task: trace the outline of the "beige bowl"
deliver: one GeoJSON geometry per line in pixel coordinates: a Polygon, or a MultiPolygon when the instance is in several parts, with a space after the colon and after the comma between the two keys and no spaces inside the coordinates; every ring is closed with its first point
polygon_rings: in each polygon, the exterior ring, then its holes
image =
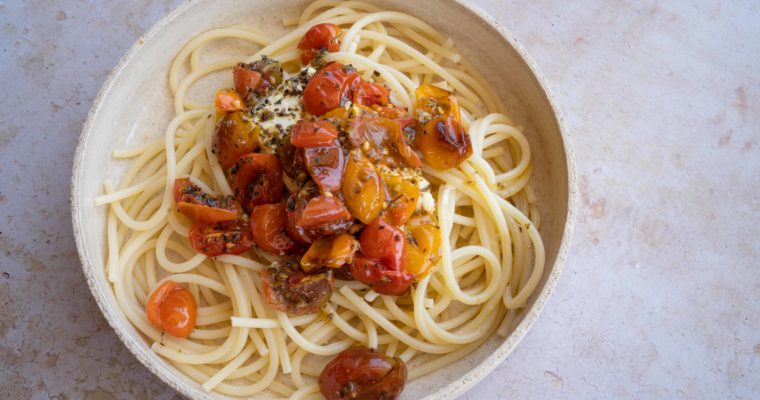
{"type": "MultiPolygon", "coordinates": [[[[149,369],[176,390],[193,399],[220,399],[226,396],[205,392],[200,386],[153,353],[146,342],[124,316],[104,275],[106,207],[95,207],[93,198],[100,193],[104,179],[118,181],[128,164],[112,160],[110,154],[114,148],[133,147],[161,134],[173,115],[171,98],[167,85],[167,71],[173,57],[190,37],[211,28],[243,22],[261,26],[263,31],[273,36],[282,30],[282,17],[298,15],[308,0],[267,1],[202,0],[185,3],[160,21],[132,47],[109,76],[93,105],[80,138],[73,167],[71,203],[74,231],[83,268],[90,288],[105,317],[129,350],[149,369]]],[[[546,271],[538,288],[518,318],[519,324],[507,339],[494,336],[474,353],[443,369],[409,384],[403,395],[404,399],[449,399],[457,396],[484,378],[514,350],[538,316],[556,283],[567,254],[577,202],[573,159],[567,135],[562,128],[562,116],[536,67],[516,40],[495,21],[481,11],[458,0],[389,0],[383,8],[404,11],[423,19],[454,40],[464,57],[472,62],[488,82],[492,83],[517,123],[525,126],[534,156],[532,185],[536,191],[542,222],[540,232],[546,248],[546,271]]]]}

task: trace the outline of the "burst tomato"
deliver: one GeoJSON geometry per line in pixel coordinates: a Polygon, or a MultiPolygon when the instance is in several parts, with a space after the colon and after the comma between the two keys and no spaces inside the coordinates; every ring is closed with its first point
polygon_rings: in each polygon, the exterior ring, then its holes
{"type": "Polygon", "coordinates": [[[385,199],[385,187],[380,175],[374,165],[365,157],[354,152],[350,156],[346,168],[342,188],[342,192],[348,207],[354,217],[366,224],[372,221],[379,215],[382,210],[385,199]]]}
{"type": "Polygon", "coordinates": [[[343,150],[339,143],[336,139],[331,146],[311,147],[304,148],[304,158],[307,169],[313,179],[324,193],[333,193],[340,190],[345,162],[343,150]]]}
{"type": "Polygon", "coordinates": [[[300,264],[302,269],[307,272],[324,267],[335,269],[339,269],[345,265],[350,265],[353,261],[354,254],[358,250],[359,244],[354,237],[348,234],[342,234],[337,236],[320,239],[312,243],[308,250],[301,259],[300,264]]]}
{"type": "Polygon", "coordinates": [[[303,99],[305,110],[314,115],[320,116],[330,111],[343,105],[350,100],[350,84],[357,74],[354,69],[336,62],[332,62],[321,69],[311,78],[304,91],[303,99]]]}
{"type": "Polygon", "coordinates": [[[201,188],[191,182],[189,179],[182,178],[176,179],[173,188],[174,198],[178,211],[195,221],[210,223],[233,221],[239,218],[242,213],[242,209],[239,203],[232,196],[218,197],[212,196],[202,192],[201,188]]]}
{"type": "Polygon", "coordinates": [[[328,400],[343,400],[350,399],[359,400],[396,399],[403,390],[407,379],[407,369],[403,360],[397,357],[390,357],[366,347],[353,347],[341,352],[325,366],[318,379],[321,394],[328,400]]]}
{"type": "Polygon", "coordinates": [[[410,181],[399,176],[392,176],[383,174],[383,179],[386,185],[390,199],[390,204],[384,215],[386,219],[391,225],[398,226],[402,226],[410,219],[416,208],[420,193],[419,187],[410,181]]]}
{"type": "Polygon", "coordinates": [[[299,147],[311,147],[328,146],[333,144],[339,133],[333,124],[325,120],[318,120],[302,119],[295,124],[291,129],[290,143],[294,146],[299,147]]]}
{"type": "Polygon", "coordinates": [[[409,123],[407,119],[399,120],[368,116],[364,116],[354,119],[349,132],[349,139],[353,147],[361,149],[370,160],[392,166],[397,166],[403,163],[416,168],[421,166],[420,160],[406,143],[400,122],[404,123],[406,127],[409,123]]]}
{"type": "Polygon", "coordinates": [[[234,177],[236,196],[246,210],[250,212],[255,206],[263,204],[280,203],[283,187],[282,167],[277,156],[261,153],[251,153],[240,157],[229,171],[234,177]]]}
{"type": "Polygon", "coordinates": [[[423,127],[421,133],[416,135],[415,139],[415,143],[417,147],[421,152],[424,159],[432,166],[440,170],[444,170],[455,167],[471,156],[472,152],[472,148],[469,135],[454,116],[450,115],[439,115],[427,122],[423,127]]]}
{"type": "Polygon", "coordinates": [[[319,189],[311,182],[305,185],[301,190],[292,194],[286,202],[286,212],[287,216],[286,227],[289,236],[298,242],[304,244],[311,244],[314,240],[347,232],[353,223],[353,218],[341,200],[334,196],[320,195],[319,189]]]}
{"type": "Polygon", "coordinates": [[[406,242],[403,232],[385,222],[380,217],[365,227],[360,238],[360,244],[361,252],[356,254],[350,270],[352,275],[355,279],[372,287],[378,294],[401,295],[408,289],[415,277],[406,270],[406,242]]]}
{"type": "Polygon", "coordinates": [[[309,275],[297,268],[297,261],[287,260],[282,262],[276,262],[260,273],[264,298],[266,303],[273,309],[293,315],[302,315],[316,313],[324,303],[328,301],[332,293],[333,285],[333,278],[331,272],[309,275]]]}
{"type": "Polygon", "coordinates": [[[310,28],[299,42],[297,48],[301,50],[301,59],[302,63],[307,64],[314,58],[317,52],[322,51],[335,52],[340,49],[340,38],[341,30],[337,25],[330,23],[321,23],[310,28]]]}
{"type": "Polygon", "coordinates": [[[430,224],[424,224],[415,226],[407,227],[407,261],[406,265],[408,272],[414,275],[416,281],[418,281],[426,276],[433,268],[440,257],[440,249],[441,239],[440,230],[437,226],[430,224]]]}
{"type": "Polygon", "coordinates": [[[241,111],[245,109],[245,104],[242,98],[236,91],[232,90],[221,90],[216,93],[215,101],[215,105],[217,112],[226,112],[241,111]]]}
{"type": "Polygon", "coordinates": [[[215,133],[213,141],[212,150],[216,155],[222,168],[226,170],[231,167],[240,156],[250,153],[258,146],[259,140],[260,127],[243,118],[243,111],[225,113],[219,121],[215,129],[215,133]]]}
{"type": "Polygon", "coordinates": [[[182,286],[173,281],[168,280],[156,289],[150,296],[146,305],[146,312],[148,320],[155,326],[165,332],[173,336],[181,338],[185,338],[189,336],[195,327],[197,316],[197,304],[191,292],[182,286]]]}
{"type": "Polygon", "coordinates": [[[244,99],[247,99],[250,94],[257,88],[262,78],[262,74],[254,70],[250,64],[238,63],[233,70],[233,79],[236,92],[244,99]]]}
{"type": "Polygon", "coordinates": [[[250,216],[250,223],[253,241],[263,250],[274,255],[283,255],[296,251],[299,247],[285,232],[285,218],[286,220],[285,207],[283,204],[267,204],[254,207],[250,216]]]}
{"type": "Polygon", "coordinates": [[[381,105],[383,106],[389,104],[389,94],[388,89],[377,83],[360,80],[353,88],[351,96],[353,104],[366,106],[381,105]]]}
{"type": "Polygon", "coordinates": [[[199,223],[192,224],[189,231],[189,237],[192,247],[199,253],[212,257],[224,254],[240,254],[253,248],[254,243],[249,225],[238,221],[235,222],[211,224],[199,223]]]}

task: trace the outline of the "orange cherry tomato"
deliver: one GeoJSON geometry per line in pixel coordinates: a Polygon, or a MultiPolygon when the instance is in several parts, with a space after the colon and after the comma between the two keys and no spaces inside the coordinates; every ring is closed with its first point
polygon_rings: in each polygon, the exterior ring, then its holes
{"type": "Polygon", "coordinates": [[[234,222],[210,224],[202,223],[196,223],[191,226],[189,232],[189,239],[193,248],[199,253],[212,257],[227,254],[239,254],[251,250],[254,244],[250,228],[248,224],[237,221],[234,222]]]}
{"type": "Polygon", "coordinates": [[[429,84],[425,84],[418,87],[415,92],[416,100],[415,108],[418,115],[423,122],[426,119],[424,115],[419,115],[423,112],[431,116],[438,115],[453,115],[458,121],[461,117],[457,99],[452,92],[429,84]]]}
{"type": "Polygon", "coordinates": [[[407,262],[406,267],[408,272],[415,276],[415,281],[419,281],[432,271],[437,262],[440,257],[440,251],[441,239],[440,230],[437,226],[430,224],[419,225],[407,227],[407,262]]]}
{"type": "Polygon", "coordinates": [[[283,204],[266,204],[254,207],[250,216],[250,223],[253,241],[263,250],[274,255],[283,255],[296,251],[300,246],[293,241],[285,232],[285,218],[286,220],[285,207],[283,204]]]}
{"type": "Polygon", "coordinates": [[[359,247],[358,241],[352,236],[348,234],[342,234],[336,236],[317,240],[311,244],[308,250],[301,259],[300,264],[302,269],[307,272],[324,267],[336,269],[349,265],[353,262],[353,257],[359,247]]]}
{"type": "Polygon", "coordinates": [[[372,222],[382,211],[385,200],[385,186],[379,173],[373,164],[367,158],[355,151],[350,154],[346,167],[342,187],[342,192],[348,208],[353,216],[366,224],[372,222]]]}
{"type": "Polygon", "coordinates": [[[230,168],[240,156],[253,152],[257,148],[259,141],[260,127],[252,122],[248,121],[243,118],[244,112],[237,111],[225,113],[219,121],[215,129],[215,133],[212,147],[212,151],[216,154],[222,168],[226,170],[230,168]]]}
{"type": "Polygon", "coordinates": [[[352,103],[365,106],[381,105],[385,105],[389,104],[389,93],[387,88],[377,83],[364,81],[362,80],[353,88],[352,97],[352,103]]]}
{"type": "Polygon", "coordinates": [[[236,91],[232,90],[221,90],[216,92],[215,105],[217,112],[224,112],[241,111],[245,109],[245,104],[242,98],[236,91]]]}
{"type": "Polygon", "coordinates": [[[248,97],[257,87],[262,78],[261,74],[253,69],[250,64],[238,63],[233,70],[233,79],[236,92],[244,99],[247,99],[248,97]]]}
{"type": "Polygon", "coordinates": [[[362,149],[363,153],[372,161],[392,166],[406,164],[415,168],[422,167],[419,159],[406,142],[400,121],[405,124],[405,128],[409,126],[408,119],[398,120],[367,116],[354,119],[349,132],[349,139],[353,147],[362,149]]]}
{"type": "Polygon", "coordinates": [[[335,193],[341,188],[341,184],[345,162],[343,150],[339,143],[336,139],[332,145],[319,147],[308,147],[303,150],[305,165],[310,175],[320,188],[323,193],[335,193]]]}
{"type": "Polygon", "coordinates": [[[273,309],[293,315],[302,315],[316,313],[330,298],[333,288],[333,277],[331,272],[309,275],[298,269],[297,261],[286,260],[281,262],[275,262],[268,268],[260,272],[264,301],[273,309]]]}
{"type": "Polygon", "coordinates": [[[362,400],[371,400],[380,399],[391,400],[396,399],[403,390],[407,379],[407,368],[403,360],[397,357],[389,357],[375,350],[365,347],[352,347],[341,352],[325,366],[318,379],[321,394],[328,400],[345,400],[349,399],[362,400]]]}
{"type": "Polygon", "coordinates": [[[337,25],[330,23],[321,23],[310,28],[299,42],[297,48],[301,50],[301,60],[303,64],[308,64],[315,56],[318,51],[337,52],[340,48],[340,38],[341,30],[337,25]]]}
{"type": "Polygon", "coordinates": [[[338,132],[335,126],[326,120],[318,120],[302,119],[292,126],[291,131],[290,142],[293,146],[300,147],[311,147],[328,146],[332,145],[338,136],[338,132]]]}
{"type": "Polygon", "coordinates": [[[280,202],[284,185],[282,174],[282,169],[278,157],[274,155],[261,153],[250,153],[240,157],[229,171],[234,178],[236,196],[246,210],[250,212],[256,205],[276,203],[280,202]]]}
{"type": "Polygon", "coordinates": [[[239,203],[231,196],[220,197],[215,197],[202,192],[201,188],[191,182],[189,179],[183,178],[176,179],[173,188],[174,198],[178,211],[190,218],[196,221],[208,223],[224,222],[236,220],[242,215],[242,208],[239,203]]]}
{"type": "Polygon", "coordinates": [[[173,336],[180,338],[185,338],[189,336],[195,327],[197,316],[197,304],[191,292],[175,282],[168,280],[156,289],[151,295],[146,305],[146,311],[147,317],[151,324],[165,332],[173,336]]]}
{"type": "Polygon", "coordinates": [[[444,170],[456,167],[472,155],[472,147],[469,135],[460,124],[457,118],[451,115],[438,115],[424,124],[421,132],[415,136],[415,143],[417,147],[421,152],[424,159],[433,167],[440,170],[444,170]]]}
{"type": "Polygon", "coordinates": [[[420,191],[417,185],[402,177],[383,174],[383,178],[390,198],[390,204],[383,217],[392,225],[397,226],[402,226],[410,219],[416,208],[420,195],[420,191]]]}
{"type": "Polygon", "coordinates": [[[305,110],[314,115],[320,116],[330,111],[343,105],[350,100],[350,84],[357,76],[355,71],[352,67],[343,65],[337,62],[333,62],[328,64],[317,72],[311,79],[304,90],[303,99],[305,110]]]}

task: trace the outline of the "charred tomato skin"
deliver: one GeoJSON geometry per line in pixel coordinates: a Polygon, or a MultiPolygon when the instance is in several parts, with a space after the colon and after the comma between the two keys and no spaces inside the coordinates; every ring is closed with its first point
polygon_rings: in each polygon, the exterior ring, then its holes
{"type": "Polygon", "coordinates": [[[366,347],[352,347],[341,352],[326,365],[318,379],[320,391],[327,400],[342,400],[346,399],[359,400],[396,399],[403,390],[407,379],[407,368],[403,360],[397,357],[390,357],[366,347]]]}

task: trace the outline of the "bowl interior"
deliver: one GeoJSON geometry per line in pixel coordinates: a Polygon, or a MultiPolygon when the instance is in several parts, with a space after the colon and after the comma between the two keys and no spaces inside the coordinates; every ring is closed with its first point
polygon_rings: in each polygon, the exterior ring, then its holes
{"type": "MultiPolygon", "coordinates": [[[[283,16],[297,16],[308,1],[301,0],[240,2],[233,0],[209,0],[186,3],[154,27],[123,59],[104,86],[94,105],[81,137],[74,166],[72,197],[74,229],[83,266],[90,287],[104,314],[121,339],[139,360],[170,385],[191,398],[226,398],[221,395],[209,393],[154,354],[121,312],[104,274],[105,252],[105,207],[94,207],[93,198],[101,193],[103,180],[118,182],[128,165],[128,161],[115,161],[110,157],[112,149],[134,147],[161,135],[173,115],[173,107],[167,81],[167,70],[174,56],[191,37],[208,29],[239,23],[257,25],[267,35],[274,37],[285,30],[281,23],[283,16]]],[[[448,367],[409,384],[403,395],[404,399],[451,398],[478,382],[512,351],[537,316],[556,281],[568,244],[569,230],[574,214],[574,180],[568,147],[560,127],[560,118],[541,82],[517,44],[482,13],[454,0],[421,0],[415,1],[389,0],[382,7],[407,12],[426,21],[451,38],[465,59],[469,60],[495,89],[507,107],[508,113],[519,125],[523,125],[533,153],[532,186],[536,192],[541,219],[541,234],[546,250],[546,271],[537,290],[519,315],[517,329],[506,339],[494,336],[475,352],[448,367]]]]}

